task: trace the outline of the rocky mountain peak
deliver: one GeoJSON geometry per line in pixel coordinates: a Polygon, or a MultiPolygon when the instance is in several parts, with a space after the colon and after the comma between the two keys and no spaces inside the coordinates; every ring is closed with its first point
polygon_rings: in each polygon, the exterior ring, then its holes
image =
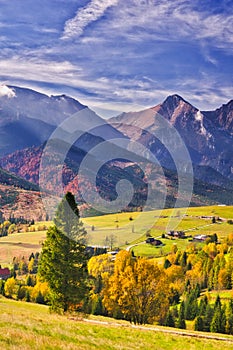
{"type": "Polygon", "coordinates": [[[156,112],[160,114],[167,119],[174,125],[176,124],[177,120],[185,118],[185,119],[192,114],[198,113],[196,112],[199,111],[188,102],[180,96],[178,94],[174,94],[167,97],[162,103],[157,106],[153,108],[156,112]]]}
{"type": "Polygon", "coordinates": [[[203,113],[207,119],[211,121],[215,127],[220,128],[226,131],[231,134],[233,134],[233,100],[231,100],[226,104],[224,104],[219,108],[214,111],[207,111],[203,112],[203,113]]]}

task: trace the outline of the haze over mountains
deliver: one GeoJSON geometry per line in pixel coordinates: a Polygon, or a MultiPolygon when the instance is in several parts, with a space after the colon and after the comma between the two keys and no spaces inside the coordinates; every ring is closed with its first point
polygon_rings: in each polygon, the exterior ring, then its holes
{"type": "MultiPolygon", "coordinates": [[[[124,113],[107,121],[101,118],[92,111],[74,99],[64,95],[50,97],[32,90],[8,85],[8,93],[0,96],[0,166],[14,174],[34,184],[38,184],[40,159],[46,142],[57,127],[75,114],[75,123],[64,127],[61,134],[64,138],[64,145],[74,129],[80,129],[78,134],[82,136],[76,140],[66,157],[63,172],[64,189],[78,191],[80,182],[85,180],[76,176],[79,166],[84,157],[96,146],[107,140],[117,139],[138,141],[154,154],[165,170],[166,181],[170,192],[167,197],[167,204],[171,205],[176,197],[177,177],[174,162],[168,150],[154,135],[156,130],[158,131],[157,113],[167,120],[176,128],[188,150],[193,164],[195,177],[201,181],[194,181],[194,195],[192,204],[207,204],[218,202],[233,203],[233,100],[214,111],[201,111],[177,95],[170,96],[162,103],[148,110],[138,112],[124,113]]],[[[97,177],[98,188],[105,198],[112,200],[116,195],[115,186],[120,179],[126,178],[132,181],[135,189],[139,190],[142,201],[136,196],[132,202],[135,207],[139,207],[145,199],[146,193],[146,175],[138,171],[138,167],[130,160],[130,148],[125,154],[129,159],[122,160],[119,166],[119,160],[114,159],[102,168],[97,177]]],[[[56,183],[56,171],[51,166],[50,170],[52,182],[56,183]]],[[[104,154],[93,155],[93,163],[98,162],[104,154]]],[[[105,150],[111,158],[111,146],[105,150]]],[[[145,153],[145,159],[141,158],[139,162],[147,162],[145,153]]],[[[153,170],[147,165],[148,174],[153,170]]],[[[159,192],[159,188],[155,189],[155,181],[153,185],[155,190],[159,192]]],[[[162,180],[157,178],[157,184],[162,180]]],[[[21,183],[25,187],[29,184],[21,183]]],[[[18,182],[13,185],[18,187],[18,182]]],[[[179,146],[174,144],[174,148],[179,146]]]]}

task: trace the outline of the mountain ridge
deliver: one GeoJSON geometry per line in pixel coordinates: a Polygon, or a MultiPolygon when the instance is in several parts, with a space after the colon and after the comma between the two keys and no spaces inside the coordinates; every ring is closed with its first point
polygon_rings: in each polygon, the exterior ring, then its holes
{"type": "MultiPolygon", "coordinates": [[[[48,139],[57,126],[58,121],[64,121],[71,116],[68,112],[76,110],[83,113],[73,113],[78,119],[69,129],[72,133],[76,127],[80,126],[80,137],[69,150],[63,168],[63,180],[64,190],[70,190],[77,193],[82,182],[87,190],[91,185],[84,179],[78,177],[77,171],[81,162],[88,153],[89,157],[92,149],[104,142],[116,138],[137,141],[143,145],[155,155],[165,172],[169,191],[167,203],[174,203],[178,181],[175,166],[171,156],[162,143],[157,140],[153,133],[156,131],[158,136],[160,130],[156,118],[157,112],[171,123],[177,130],[181,136],[191,156],[194,168],[195,182],[194,198],[192,204],[228,203],[233,202],[233,186],[231,170],[233,161],[232,148],[231,122],[233,105],[231,101],[214,111],[201,111],[177,94],[169,96],[161,104],[142,111],[125,113],[105,121],[88,108],[74,99],[65,95],[49,96],[31,90],[10,86],[18,97],[0,98],[0,131],[1,139],[0,166],[31,182],[38,184],[39,180],[39,171],[41,156],[48,139]],[[46,118],[55,111],[52,120],[52,124],[46,118]],[[42,117],[44,105],[46,107],[46,112],[42,117]],[[38,112],[37,110],[42,104],[43,108],[38,112]],[[88,133],[84,130],[88,123],[88,133]],[[57,110],[60,114],[58,119],[56,116],[57,110]],[[30,95],[27,101],[27,94],[30,95]],[[213,123],[214,118],[218,119],[213,123]]],[[[119,160],[113,160],[112,164],[104,167],[98,174],[97,185],[98,189],[107,200],[113,200],[116,196],[116,183],[123,178],[131,179],[140,193],[141,199],[134,197],[134,204],[139,208],[145,199],[146,183],[144,179],[147,175],[142,176],[134,164],[121,166],[119,160]]],[[[56,186],[57,182],[56,168],[51,165],[46,171],[51,178],[51,186],[47,191],[53,190],[56,186]]],[[[108,142],[105,154],[96,154],[92,161],[100,164],[101,159],[111,155],[111,149],[108,142]]],[[[152,171],[146,154],[138,162],[148,162],[147,172],[152,171]]],[[[123,154],[130,157],[130,150],[126,149],[123,154]]],[[[62,141],[57,145],[63,148],[62,141]]],[[[69,132],[65,132],[69,140],[69,132]]],[[[156,174],[152,174],[156,180],[156,174]]],[[[83,198],[79,197],[81,203],[83,198]]],[[[68,148],[64,144],[64,149],[68,148]]],[[[174,144],[174,148],[178,145],[174,144]]]]}
{"type": "Polygon", "coordinates": [[[168,156],[156,142],[153,133],[156,128],[156,114],[158,113],[172,124],[178,131],[192,158],[193,164],[198,165],[209,166],[227,178],[233,180],[232,168],[233,160],[232,150],[233,146],[232,124],[233,122],[233,105],[232,100],[222,106],[214,111],[201,111],[195,107],[178,95],[171,95],[166,98],[163,103],[143,111],[137,112],[124,113],[119,116],[111,118],[109,121],[113,126],[135,141],[140,142],[154,153],[165,166],[170,166],[164,161],[168,156]],[[153,148],[155,143],[157,148],[153,148]],[[145,139],[145,133],[148,133],[145,139]]]}

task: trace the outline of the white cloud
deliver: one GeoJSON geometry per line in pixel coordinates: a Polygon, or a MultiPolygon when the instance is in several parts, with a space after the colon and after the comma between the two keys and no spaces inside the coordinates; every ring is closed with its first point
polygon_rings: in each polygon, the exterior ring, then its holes
{"type": "Polygon", "coordinates": [[[65,26],[63,34],[62,39],[67,39],[76,36],[80,36],[83,32],[83,31],[90,23],[95,21],[101,17],[102,17],[105,12],[108,8],[113,6],[117,4],[119,0],[92,0],[92,1],[82,8],[77,12],[75,17],[69,20],[65,23],[65,26]]]}
{"type": "Polygon", "coordinates": [[[72,88],[76,88],[86,90],[90,92],[94,92],[98,91],[99,94],[109,90],[111,83],[102,79],[95,79],[82,71],[82,68],[67,61],[58,62],[56,61],[49,61],[41,59],[30,59],[26,57],[14,57],[7,60],[0,60],[0,71],[4,71],[4,75],[7,76],[9,80],[16,82],[17,81],[26,81],[30,84],[35,82],[42,83],[48,83],[58,85],[70,86],[72,88]]]}
{"type": "Polygon", "coordinates": [[[5,85],[0,85],[0,97],[6,97],[11,98],[15,97],[15,93],[14,90],[5,85]]]}
{"type": "MultiPolygon", "coordinates": [[[[194,9],[195,2],[183,0],[172,1],[170,0],[128,0],[127,2],[120,0],[120,5],[116,9],[112,15],[111,22],[102,23],[101,30],[111,37],[119,35],[124,36],[126,40],[140,41],[161,39],[167,41],[191,40],[201,41],[202,40],[210,40],[214,46],[221,47],[229,47],[229,43],[233,43],[233,17],[230,11],[216,14],[212,14],[211,11],[200,10],[194,9]]],[[[97,36],[97,32],[92,34],[97,36]]]]}

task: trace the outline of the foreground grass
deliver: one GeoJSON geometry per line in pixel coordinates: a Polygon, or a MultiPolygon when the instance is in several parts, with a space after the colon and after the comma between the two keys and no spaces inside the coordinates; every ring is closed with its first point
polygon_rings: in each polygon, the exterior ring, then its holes
{"type": "MultiPolygon", "coordinates": [[[[209,339],[197,339],[192,337],[173,334],[168,334],[157,331],[142,329],[135,329],[125,322],[118,323],[118,327],[115,323],[103,324],[94,324],[67,318],[68,317],[50,314],[46,306],[8,300],[4,298],[0,298],[0,345],[2,349],[10,350],[19,349],[25,350],[52,349],[69,349],[89,350],[93,349],[106,350],[116,349],[119,350],[135,349],[178,350],[184,349],[189,350],[197,350],[232,349],[233,344],[232,342],[209,339]]],[[[99,320],[96,316],[95,320],[99,320]]]]}

